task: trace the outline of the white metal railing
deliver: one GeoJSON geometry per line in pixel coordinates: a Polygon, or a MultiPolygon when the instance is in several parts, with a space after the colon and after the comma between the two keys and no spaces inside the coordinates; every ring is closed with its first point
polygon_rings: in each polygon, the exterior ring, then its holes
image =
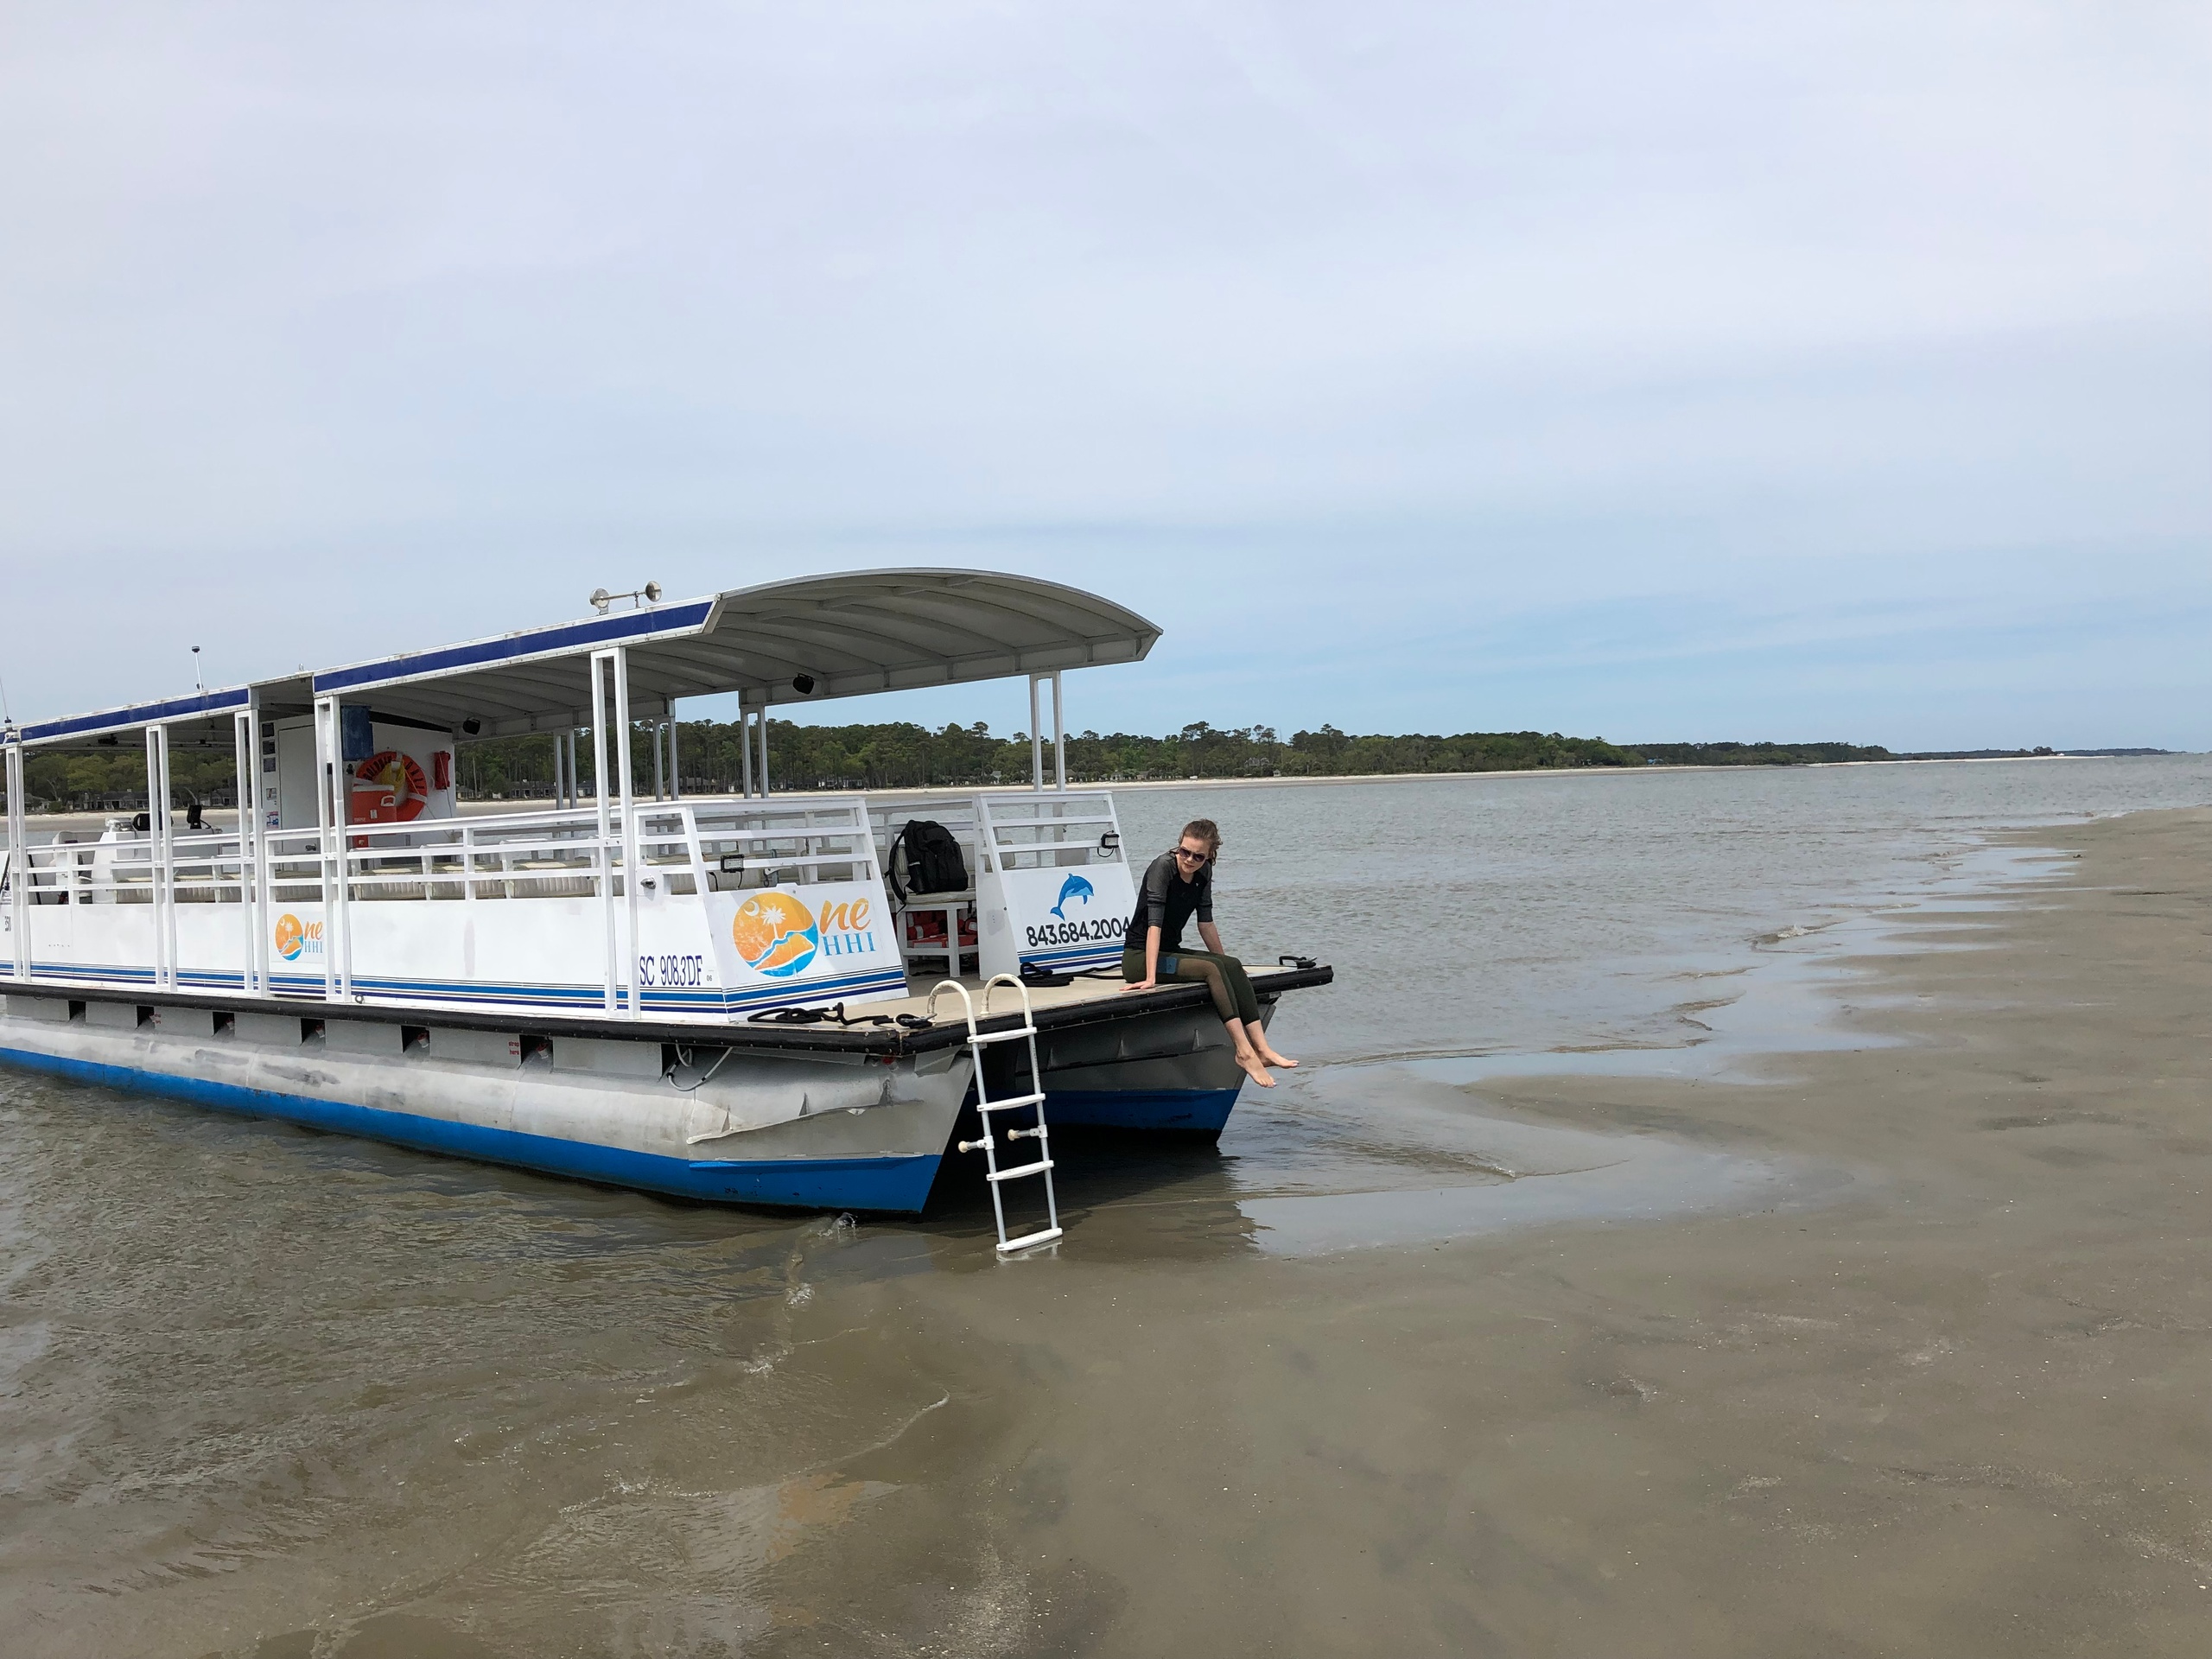
{"type": "Polygon", "coordinates": [[[1009,789],[956,795],[870,796],[866,805],[880,863],[889,870],[896,842],[908,822],[919,819],[941,823],[961,847],[970,880],[961,892],[893,897],[898,909],[897,938],[911,971],[943,969],[956,976],[980,957],[983,925],[977,909],[979,886],[988,875],[1033,868],[1077,868],[1122,860],[1118,819],[1109,791],[1009,789]]]}
{"type": "MultiPolygon", "coordinates": [[[[58,841],[25,849],[19,874],[32,944],[55,904],[126,907],[84,938],[106,940],[105,962],[154,969],[159,984],[235,982],[242,949],[245,988],[302,991],[319,980],[324,996],[352,998],[356,955],[372,934],[378,960],[359,964],[370,986],[415,970],[387,961],[395,935],[381,925],[364,934],[365,906],[448,904],[472,906],[567,899],[605,913],[580,964],[585,982],[602,977],[606,1010],[635,1011],[639,995],[629,956],[644,920],[630,876],[651,899],[880,879],[895,836],[913,817],[943,822],[963,845],[971,879],[962,893],[908,896],[892,927],[910,967],[963,972],[987,933],[1003,941],[1008,925],[1038,923],[1039,883],[1101,864],[1126,864],[1112,798],[1106,791],[1005,791],[924,796],[688,798],[601,810],[596,800],[569,809],[246,833],[215,827],[130,832],[127,820],[98,841],[58,841]],[[274,960],[270,944],[288,911],[320,931],[318,947],[274,960]],[[238,919],[238,950],[225,924],[210,932],[207,906],[238,919]]],[[[66,974],[73,965],[41,949],[35,976],[66,974]]]]}
{"type": "MultiPolygon", "coordinates": [[[[602,837],[594,810],[347,826],[340,835],[348,901],[593,896],[610,877],[614,893],[622,893],[626,844],[618,823],[602,837]]],[[[858,802],[643,804],[634,809],[639,866],[664,871],[671,893],[763,887],[780,880],[809,883],[871,880],[880,870],[864,807],[858,802]]],[[[94,842],[64,837],[22,849],[22,874],[29,904],[238,904],[251,897],[251,849],[238,831],[177,830],[167,845],[153,832],[111,834],[94,842]]],[[[261,840],[272,902],[315,902],[324,899],[324,831],[305,829],[264,830],[261,840]]]]}
{"type": "MultiPolygon", "coordinates": [[[[594,807],[577,810],[347,827],[343,833],[346,899],[353,903],[396,899],[481,900],[622,894],[626,890],[626,841],[616,814],[602,836],[594,807]]],[[[661,875],[671,894],[766,887],[779,879],[804,883],[871,880],[879,869],[859,802],[685,803],[639,804],[633,808],[638,864],[661,875]]],[[[308,829],[264,833],[274,899],[310,903],[322,896],[322,832],[308,829]]]]}
{"type": "MultiPolygon", "coordinates": [[[[482,903],[553,899],[596,899],[608,912],[604,969],[605,1007],[636,1012],[636,989],[626,960],[638,923],[615,926],[617,899],[632,899],[628,878],[633,859],[643,887],[688,896],[779,885],[874,881],[880,874],[865,803],[856,798],[635,803],[626,829],[619,808],[602,816],[596,801],[581,809],[375,824],[251,831],[112,824],[98,842],[60,837],[9,855],[9,880],[33,916],[65,906],[127,906],[97,932],[99,956],[135,982],[162,984],[230,982],[266,990],[272,980],[298,988],[302,969],[270,961],[270,927],[287,907],[321,906],[321,944],[313,961],[327,997],[353,993],[354,931],[347,918],[355,907],[402,902],[482,903]],[[226,951],[221,963],[179,957],[179,907],[225,906],[238,918],[244,969],[226,951]]],[[[85,981],[86,963],[38,951],[41,961],[22,976],[85,981]]],[[[202,956],[210,935],[201,926],[188,930],[188,957],[202,956]]],[[[35,924],[11,941],[11,956],[39,935],[35,924]]]]}
{"type": "Polygon", "coordinates": [[[1100,791],[1042,792],[1028,790],[1008,790],[956,796],[869,797],[868,810],[880,858],[887,866],[894,842],[909,820],[925,819],[941,823],[961,845],[972,880],[995,870],[1116,861],[1121,856],[1119,823],[1109,792],[1100,791]]]}
{"type": "Polygon", "coordinates": [[[187,830],[172,836],[165,869],[161,839],[149,832],[129,836],[104,836],[96,842],[62,838],[23,849],[28,902],[35,906],[70,904],[239,903],[245,894],[249,861],[236,832],[187,830]]]}
{"type": "Polygon", "coordinates": [[[1080,867],[1121,859],[1119,825],[1110,796],[1103,791],[1052,793],[1028,792],[978,797],[978,810],[994,863],[1001,869],[1080,867]]]}

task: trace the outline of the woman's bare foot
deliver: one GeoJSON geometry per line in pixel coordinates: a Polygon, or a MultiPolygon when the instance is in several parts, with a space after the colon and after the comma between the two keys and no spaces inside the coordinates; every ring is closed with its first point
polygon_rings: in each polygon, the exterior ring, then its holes
{"type": "Polygon", "coordinates": [[[1287,1058],[1269,1048],[1265,1048],[1258,1051],[1264,1064],[1269,1066],[1282,1069],[1296,1069],[1299,1065],[1297,1060],[1287,1058]]]}
{"type": "Polygon", "coordinates": [[[1276,1087],[1274,1079],[1267,1069],[1266,1065],[1256,1052],[1247,1052],[1237,1055],[1237,1064],[1262,1087],[1276,1087]]]}

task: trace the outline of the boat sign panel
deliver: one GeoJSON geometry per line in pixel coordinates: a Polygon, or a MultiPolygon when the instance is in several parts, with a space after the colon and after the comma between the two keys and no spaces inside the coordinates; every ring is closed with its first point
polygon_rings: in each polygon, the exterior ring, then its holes
{"type": "Polygon", "coordinates": [[[985,878],[984,907],[988,911],[1003,905],[1007,931],[986,938],[985,949],[996,965],[986,965],[986,972],[1016,971],[1024,962],[1056,970],[1111,964],[1119,962],[1128,919],[1135,904],[1127,864],[1116,861],[1068,867],[1004,870],[985,878]]]}
{"type": "Polygon", "coordinates": [[[819,979],[849,980],[858,975],[890,974],[903,989],[903,963],[880,884],[868,881],[772,887],[746,894],[716,895],[721,916],[718,944],[729,950],[730,984],[799,985],[819,979]]]}

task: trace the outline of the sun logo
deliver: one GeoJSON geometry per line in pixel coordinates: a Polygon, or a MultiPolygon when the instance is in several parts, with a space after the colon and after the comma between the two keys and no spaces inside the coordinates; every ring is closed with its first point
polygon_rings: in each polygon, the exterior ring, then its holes
{"type": "Polygon", "coordinates": [[[741,958],[748,967],[770,976],[787,976],[801,971],[813,961],[820,947],[820,934],[809,907],[795,897],[772,889],[749,898],[737,911],[733,922],[733,940],[741,958]]]}
{"type": "Polygon", "coordinates": [[[287,912],[279,917],[275,925],[274,941],[276,950],[286,960],[296,960],[301,955],[304,947],[304,933],[302,923],[296,915],[287,912]]]}

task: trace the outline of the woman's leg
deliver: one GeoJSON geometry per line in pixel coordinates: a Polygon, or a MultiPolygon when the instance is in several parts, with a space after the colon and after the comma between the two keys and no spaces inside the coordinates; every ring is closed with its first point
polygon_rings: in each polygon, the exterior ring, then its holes
{"type": "MultiPolygon", "coordinates": [[[[1265,1037],[1255,1018],[1249,1023],[1238,1016],[1236,1003],[1222,963],[1226,960],[1205,952],[1162,952],[1158,976],[1160,982],[1201,982],[1206,984],[1214,1006],[1231,1039],[1239,1065],[1260,1085],[1272,1087],[1274,1083],[1251,1036],[1265,1037]]],[[[1129,949],[1124,954],[1122,970],[1127,982],[1141,983],[1145,973],[1141,953],[1129,949]]]]}
{"type": "Polygon", "coordinates": [[[1198,958],[1219,968],[1229,1005],[1224,1008],[1221,995],[1216,997],[1217,1007],[1236,1036],[1237,1025],[1243,1026],[1242,1035],[1267,1065],[1295,1068],[1297,1062],[1280,1054],[1268,1039],[1258,999],[1241,960],[1232,956],[1211,952],[1188,952],[1185,959],[1198,958]]]}
{"type": "Polygon", "coordinates": [[[1268,1045],[1256,997],[1238,959],[1230,956],[1205,951],[1181,952],[1179,963],[1181,977],[1203,976],[1208,984],[1217,1009],[1247,1071],[1265,1086],[1274,1085],[1264,1067],[1279,1063],[1268,1045]]]}

